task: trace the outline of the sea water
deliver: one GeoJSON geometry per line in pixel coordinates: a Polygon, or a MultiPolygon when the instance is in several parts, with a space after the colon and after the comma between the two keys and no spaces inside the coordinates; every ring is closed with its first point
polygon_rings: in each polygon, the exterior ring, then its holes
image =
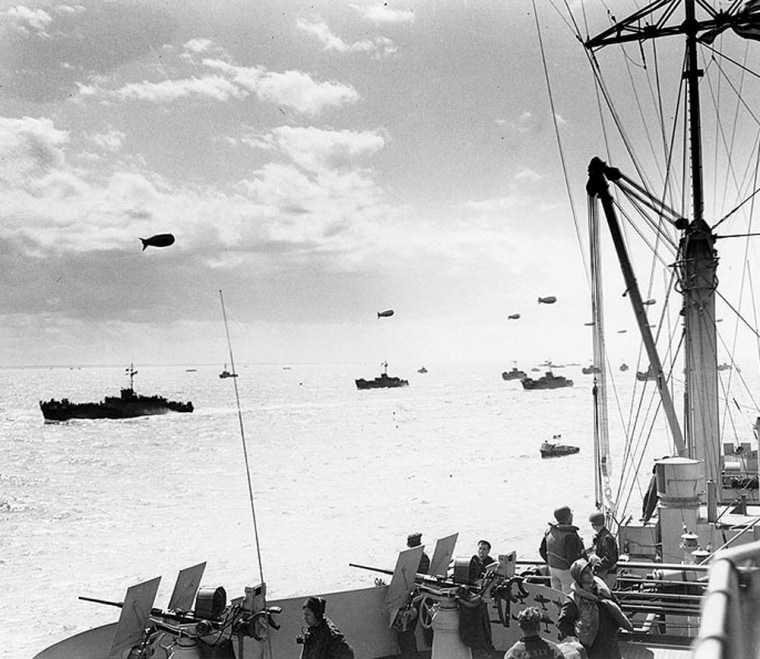
{"type": "Polygon", "coordinates": [[[0,657],[25,658],[68,636],[118,619],[117,608],[78,600],[82,596],[121,602],[128,586],[161,575],[162,579],[155,606],[166,607],[178,570],[206,560],[203,586],[224,586],[230,598],[264,578],[270,597],[306,596],[371,585],[380,574],[349,566],[353,563],[391,570],[409,532],[420,531],[430,554],[437,538],[459,532],[455,556],[471,556],[480,538],[491,540],[493,556],[516,549],[519,558],[533,559],[554,508],[571,505],[587,545],[593,535],[586,518],[594,509],[591,376],[582,375],[579,366],[555,371],[575,379],[575,387],[545,391],[524,391],[519,382],[502,380],[503,365],[427,365],[429,373],[417,374],[415,366],[391,368],[389,374],[409,378],[409,387],[358,391],[353,379],[375,377],[379,369],[366,365],[254,365],[238,367],[238,379],[218,379],[219,368],[203,366],[138,367],[135,391],[195,403],[195,412],[124,420],[79,420],[45,425],[38,401],[66,397],[75,402],[98,401],[127,384],[123,368],[0,369],[0,589],[0,657]],[[582,450],[576,455],[542,460],[539,444],[557,434],[582,450]]]}

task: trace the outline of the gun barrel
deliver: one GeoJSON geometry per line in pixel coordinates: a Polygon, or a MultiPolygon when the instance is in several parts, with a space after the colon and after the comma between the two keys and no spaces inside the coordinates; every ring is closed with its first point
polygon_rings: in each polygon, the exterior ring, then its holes
{"type": "Polygon", "coordinates": [[[380,573],[393,576],[393,571],[381,568],[374,567],[357,564],[349,563],[349,566],[380,573]]]}
{"type": "Polygon", "coordinates": [[[83,596],[79,596],[78,599],[85,601],[114,606],[119,608],[123,608],[123,602],[118,602],[89,597],[83,596]]]}

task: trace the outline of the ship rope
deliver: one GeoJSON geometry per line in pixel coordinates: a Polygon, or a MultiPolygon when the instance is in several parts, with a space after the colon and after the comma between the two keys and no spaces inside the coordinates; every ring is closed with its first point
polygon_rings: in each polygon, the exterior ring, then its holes
{"type": "MultiPolygon", "coordinates": [[[[255,503],[249,456],[248,452],[238,385],[236,377],[232,377],[234,388],[241,441],[244,459],[254,535],[259,571],[260,583],[265,584],[263,569],[255,503]]],[[[231,372],[237,374],[229,331],[227,316],[224,302],[223,293],[219,290],[220,301],[222,310],[226,335],[231,372]]],[[[266,595],[264,591],[264,605],[266,608],[266,595]]]]}
{"type": "MultiPolygon", "coordinates": [[[[545,50],[536,3],[536,0],[532,0],[533,11],[536,27],[538,41],[551,112],[553,126],[568,200],[575,228],[576,236],[581,252],[583,252],[583,242],[581,238],[581,232],[569,178],[565,156],[559,129],[558,116],[555,109],[554,96],[549,75],[545,50]]],[[[590,274],[586,268],[586,273],[587,281],[590,281],[590,274]]],[[[585,267],[586,260],[582,259],[585,267]]]]}

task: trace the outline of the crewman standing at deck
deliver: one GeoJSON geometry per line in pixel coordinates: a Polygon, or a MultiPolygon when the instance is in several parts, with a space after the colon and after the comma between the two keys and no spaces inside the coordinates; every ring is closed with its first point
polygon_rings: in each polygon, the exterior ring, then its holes
{"type": "Polygon", "coordinates": [[[611,590],[616,587],[617,563],[619,554],[616,539],[606,527],[604,513],[596,512],[589,515],[589,520],[595,533],[592,546],[591,554],[589,558],[594,575],[602,579],[611,590]]]}
{"type": "Polygon", "coordinates": [[[573,525],[573,515],[571,509],[567,506],[563,506],[554,510],[555,523],[550,523],[549,528],[544,535],[539,550],[540,555],[549,567],[551,582],[551,587],[565,593],[569,593],[573,580],[570,574],[570,567],[574,561],[584,556],[584,549],[583,542],[578,533],[578,527],[573,525]]]}

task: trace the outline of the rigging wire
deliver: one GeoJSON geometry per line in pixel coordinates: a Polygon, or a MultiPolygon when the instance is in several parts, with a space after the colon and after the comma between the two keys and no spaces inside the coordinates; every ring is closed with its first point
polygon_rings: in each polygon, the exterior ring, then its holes
{"type": "MultiPolygon", "coordinates": [[[[583,254],[583,243],[581,237],[581,233],[575,205],[570,184],[566,162],[556,114],[553,92],[547,66],[546,56],[540,24],[536,4],[536,0],[532,0],[534,16],[542,62],[552,116],[552,120],[567,194],[575,228],[576,234],[576,238],[583,254]]],[[[590,281],[590,276],[586,264],[586,258],[583,259],[587,280],[590,281]]]]}
{"type": "MultiPolygon", "coordinates": [[[[753,280],[751,274],[750,264],[748,260],[746,264],[747,266],[748,278],[750,289],[755,326],[757,326],[758,321],[758,317],[756,304],[756,300],[754,290],[753,280]]],[[[760,336],[758,336],[755,343],[758,354],[758,358],[760,361],[760,336]]]]}
{"type": "MultiPolygon", "coordinates": [[[[236,402],[240,433],[246,471],[248,489],[254,534],[261,584],[265,583],[262,562],[254,497],[249,457],[248,453],[237,379],[233,377],[233,380],[236,402]]],[[[227,341],[230,364],[233,373],[237,373],[235,365],[226,312],[222,290],[219,290],[219,294],[225,329],[227,341]]]]}

